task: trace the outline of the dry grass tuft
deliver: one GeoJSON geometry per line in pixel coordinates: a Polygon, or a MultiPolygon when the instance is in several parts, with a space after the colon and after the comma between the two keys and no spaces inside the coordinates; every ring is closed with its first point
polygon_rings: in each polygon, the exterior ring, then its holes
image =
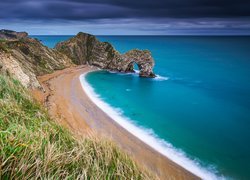
{"type": "Polygon", "coordinates": [[[29,95],[26,89],[22,87],[19,82],[8,77],[0,76],[0,179],[153,179],[150,175],[141,170],[128,156],[123,153],[114,145],[110,142],[105,140],[99,140],[94,137],[77,140],[65,129],[51,121],[47,114],[29,95]]]}

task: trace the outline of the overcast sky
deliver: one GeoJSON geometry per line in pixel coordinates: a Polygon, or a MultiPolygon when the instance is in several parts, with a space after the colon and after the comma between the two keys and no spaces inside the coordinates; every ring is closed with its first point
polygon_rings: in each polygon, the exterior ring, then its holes
{"type": "Polygon", "coordinates": [[[98,35],[148,35],[197,34],[221,34],[225,35],[229,34],[250,35],[250,0],[158,0],[0,0],[0,29],[10,29],[18,31],[26,31],[33,35],[46,34],[58,35],[75,34],[80,31],[87,32],[98,35]]]}

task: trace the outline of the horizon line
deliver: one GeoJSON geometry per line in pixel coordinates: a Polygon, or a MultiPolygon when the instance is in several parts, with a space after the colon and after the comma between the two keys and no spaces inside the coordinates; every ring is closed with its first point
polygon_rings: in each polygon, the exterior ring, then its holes
{"type": "MultiPolygon", "coordinates": [[[[101,34],[92,34],[90,35],[99,36],[250,36],[250,34],[170,34],[154,35],[151,34],[147,35],[138,35],[136,34],[132,35],[134,34],[128,35],[130,34],[126,35],[111,35],[105,34],[107,35],[101,34]]],[[[29,34],[29,36],[75,36],[78,34],[53,34],[55,35],[51,34],[29,34]]]]}

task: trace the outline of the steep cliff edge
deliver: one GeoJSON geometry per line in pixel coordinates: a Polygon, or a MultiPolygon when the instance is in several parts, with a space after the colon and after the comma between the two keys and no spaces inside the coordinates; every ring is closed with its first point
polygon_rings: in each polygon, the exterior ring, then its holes
{"type": "Polygon", "coordinates": [[[137,64],[140,72],[139,75],[142,77],[155,77],[155,74],[153,73],[154,61],[149,50],[141,50],[135,49],[128,52],[124,54],[121,54],[117,51],[114,48],[110,43],[106,42],[100,42],[95,36],[88,34],[80,32],[74,37],[64,42],[61,42],[56,45],[55,49],[71,58],[73,62],[79,65],[82,64],[87,64],[96,66],[100,68],[114,71],[123,72],[134,72],[134,64],[137,64]]]}
{"type": "Polygon", "coordinates": [[[2,29],[1,31],[0,29],[0,39],[11,40],[19,39],[23,38],[27,38],[28,34],[29,33],[23,32],[17,32],[9,30],[2,29]]]}
{"type": "Polygon", "coordinates": [[[30,38],[26,32],[18,32],[7,30],[0,30],[0,73],[10,74],[21,82],[25,87],[32,88],[41,88],[36,76],[51,73],[55,70],[63,69],[74,64],[80,65],[83,64],[89,64],[104,69],[121,72],[134,72],[134,63],[138,66],[140,71],[139,75],[142,77],[155,77],[155,74],[153,73],[154,61],[151,55],[150,51],[134,49],[124,54],[119,54],[110,43],[104,42],[100,42],[95,36],[84,33],[79,33],[74,37],[64,42],[58,43],[54,49],[51,49],[43,45],[38,39],[30,38]]]}
{"type": "Polygon", "coordinates": [[[36,77],[39,75],[41,75],[53,72],[55,70],[63,69],[72,65],[71,59],[70,59],[65,55],[53,49],[51,49],[41,44],[37,39],[29,38],[27,33],[10,31],[8,30],[0,30],[0,72],[11,75],[20,81],[25,87],[34,88],[41,88],[41,87],[36,77]]]}

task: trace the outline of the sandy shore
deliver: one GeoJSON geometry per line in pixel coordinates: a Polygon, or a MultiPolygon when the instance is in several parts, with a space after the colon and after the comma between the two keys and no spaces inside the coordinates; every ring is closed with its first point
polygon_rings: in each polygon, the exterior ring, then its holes
{"type": "Polygon", "coordinates": [[[71,129],[76,135],[85,135],[90,132],[95,131],[98,135],[107,137],[112,140],[129,154],[140,164],[154,173],[161,179],[200,179],[159,153],[131,134],[114,121],[93,103],[85,93],[83,90],[79,80],[79,76],[84,73],[95,69],[88,66],[78,66],[55,72],[55,73],[39,77],[39,81],[43,86],[46,92],[35,90],[32,92],[35,98],[46,105],[48,107],[49,113],[53,117],[61,124],[71,129]]]}

